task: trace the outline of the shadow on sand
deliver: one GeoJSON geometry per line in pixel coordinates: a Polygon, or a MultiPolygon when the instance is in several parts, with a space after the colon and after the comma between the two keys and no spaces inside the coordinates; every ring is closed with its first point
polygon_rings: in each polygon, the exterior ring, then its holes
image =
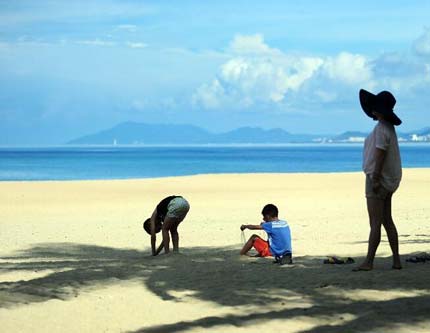
{"type": "MultiPolygon", "coordinates": [[[[426,234],[402,234],[404,235],[399,235],[399,243],[400,245],[409,244],[430,244],[430,235],[426,234]]],[[[366,244],[369,242],[366,240],[361,240],[363,241],[359,241],[349,242],[345,244],[366,244]]],[[[388,240],[385,239],[381,239],[381,243],[388,243],[388,240]]]]}
{"type": "MultiPolygon", "coordinates": [[[[242,314],[238,312],[218,317],[210,316],[191,321],[181,321],[177,323],[143,328],[135,332],[169,333],[182,332],[197,328],[209,329],[225,325],[241,327],[251,326],[257,322],[264,322],[275,319],[286,320],[300,317],[334,319],[330,325],[327,320],[313,328],[302,332],[363,332],[394,328],[400,324],[428,323],[430,310],[430,287],[428,281],[430,265],[410,265],[400,271],[391,271],[391,258],[377,258],[375,271],[352,273],[352,265],[322,265],[322,258],[306,256],[295,258],[294,266],[281,266],[273,264],[266,258],[240,258],[237,248],[185,248],[182,253],[154,258],[140,251],[78,244],[62,243],[57,244],[42,244],[8,257],[1,257],[0,273],[17,272],[41,272],[41,276],[27,280],[0,283],[0,307],[7,308],[54,299],[67,300],[77,296],[83,292],[127,281],[137,281],[164,300],[181,301],[178,292],[191,292],[193,298],[216,303],[222,306],[246,306],[256,310],[251,313],[242,314]],[[400,291],[396,298],[362,299],[353,300],[347,296],[357,291],[372,289],[378,292],[400,291]],[[369,309],[378,312],[377,321],[369,309]],[[350,314],[349,320],[343,319],[343,314],[350,314]],[[403,316],[398,316],[399,308],[403,309],[403,316]],[[277,310],[263,311],[268,308],[277,310]],[[301,303],[296,300],[306,300],[301,303]]],[[[363,258],[355,258],[358,263],[363,258]]]]}

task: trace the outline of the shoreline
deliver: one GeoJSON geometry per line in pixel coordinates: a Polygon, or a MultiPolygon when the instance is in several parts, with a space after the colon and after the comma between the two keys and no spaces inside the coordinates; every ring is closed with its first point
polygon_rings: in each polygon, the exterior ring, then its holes
{"type": "MultiPolygon", "coordinates": [[[[352,174],[364,174],[363,171],[314,171],[316,172],[308,171],[302,172],[242,172],[220,173],[204,173],[180,175],[140,178],[106,178],[84,179],[48,179],[34,180],[30,179],[16,180],[0,180],[0,185],[4,183],[37,183],[74,182],[118,182],[154,180],[167,180],[176,178],[193,177],[216,176],[224,176],[239,175],[237,176],[250,175],[260,176],[269,175],[271,176],[276,175],[280,176],[285,175],[311,175],[352,174]]],[[[430,171],[430,166],[426,167],[403,167],[402,171],[411,170],[426,170],[430,171]]]]}

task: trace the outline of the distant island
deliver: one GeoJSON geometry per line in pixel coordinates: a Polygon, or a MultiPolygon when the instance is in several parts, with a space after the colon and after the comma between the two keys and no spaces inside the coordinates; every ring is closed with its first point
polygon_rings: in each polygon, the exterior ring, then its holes
{"type": "MultiPolygon", "coordinates": [[[[353,131],[345,132],[339,135],[330,135],[294,134],[279,128],[269,129],[264,129],[257,127],[243,127],[223,133],[212,133],[199,127],[191,125],[151,124],[132,122],[124,122],[113,127],[96,133],[80,137],[66,143],[72,145],[153,145],[186,144],[276,144],[299,143],[358,143],[363,142],[368,133],[353,131]]],[[[404,133],[398,132],[398,137],[400,142],[430,142],[430,127],[428,127],[409,133],[404,133]]]]}

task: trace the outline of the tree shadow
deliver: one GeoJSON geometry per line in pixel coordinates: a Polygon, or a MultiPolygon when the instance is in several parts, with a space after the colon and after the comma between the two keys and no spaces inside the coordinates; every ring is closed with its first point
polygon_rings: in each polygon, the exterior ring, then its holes
{"type": "MultiPolygon", "coordinates": [[[[411,264],[401,271],[391,271],[391,259],[378,257],[375,271],[352,273],[352,265],[322,265],[323,257],[305,256],[296,258],[293,266],[272,264],[272,259],[240,257],[236,247],[205,247],[185,248],[181,254],[162,255],[154,258],[141,251],[68,243],[39,245],[11,256],[1,258],[0,273],[15,272],[41,272],[42,276],[26,280],[0,283],[0,307],[12,307],[35,302],[43,302],[52,299],[68,300],[87,291],[129,281],[138,282],[162,299],[174,302],[186,302],[188,297],[232,308],[245,307],[251,312],[240,311],[220,316],[208,316],[193,320],[142,328],[135,332],[182,332],[196,328],[210,329],[226,325],[247,326],[272,320],[286,320],[294,318],[324,318],[319,325],[302,333],[371,331],[403,324],[415,324],[428,321],[430,310],[430,291],[427,277],[430,272],[430,264],[418,265],[411,264]],[[395,296],[374,298],[362,297],[355,298],[350,296],[370,289],[374,294],[397,291],[395,296]],[[379,313],[377,321],[370,308],[379,313]],[[399,317],[399,307],[404,312],[399,317]]],[[[358,263],[364,258],[355,258],[358,263]]]]}
{"type": "MultiPolygon", "coordinates": [[[[400,245],[405,244],[430,244],[430,235],[426,234],[415,234],[411,235],[407,234],[402,234],[404,235],[399,235],[399,243],[400,245]]],[[[349,242],[345,244],[367,244],[369,240],[361,240],[363,241],[359,241],[349,242]]],[[[384,239],[381,239],[381,243],[388,243],[388,240],[384,239]]]]}
{"type": "Polygon", "coordinates": [[[172,324],[156,326],[135,331],[133,333],[168,333],[183,332],[197,328],[210,329],[219,326],[224,326],[229,325],[237,327],[242,327],[251,326],[255,323],[259,322],[263,322],[267,323],[271,320],[286,320],[305,316],[313,318],[332,318],[332,324],[326,324],[318,325],[308,330],[301,330],[300,333],[337,333],[352,332],[373,332],[377,329],[385,329],[390,332],[399,325],[403,325],[416,324],[420,322],[428,323],[429,304],[430,296],[405,297],[392,300],[376,302],[374,301],[359,301],[348,304],[335,302],[335,300],[320,296],[315,295],[319,304],[307,308],[302,308],[298,307],[290,309],[282,309],[275,311],[262,312],[243,315],[236,315],[232,314],[220,317],[213,316],[209,317],[204,317],[194,321],[183,321],[172,324]],[[415,304],[416,308],[412,316],[399,315],[397,311],[393,313],[393,309],[408,309],[412,302],[415,304]],[[356,318],[352,320],[347,320],[343,317],[345,313],[356,314],[356,318]],[[378,313],[376,320],[374,314],[370,311],[364,311],[361,309],[368,309],[372,306],[378,313]]]}
{"type": "MultiPolygon", "coordinates": [[[[167,300],[174,300],[174,291],[193,291],[192,295],[198,299],[215,302],[225,306],[255,306],[255,310],[248,314],[231,314],[219,317],[211,316],[192,321],[183,321],[172,324],[143,328],[134,332],[168,333],[183,332],[197,328],[211,328],[228,325],[244,327],[271,320],[286,320],[298,317],[333,318],[332,324],[323,324],[305,332],[350,332],[394,327],[400,324],[413,324],[429,320],[430,306],[430,289],[426,277],[430,270],[430,265],[424,266],[408,265],[407,269],[396,271],[391,269],[391,257],[384,258],[378,257],[375,262],[377,269],[371,272],[352,272],[352,265],[322,265],[323,258],[308,256],[296,258],[293,267],[273,265],[268,259],[239,258],[236,252],[217,250],[209,258],[200,262],[197,255],[186,264],[177,261],[165,271],[154,271],[145,283],[154,293],[167,300]],[[370,289],[380,293],[398,291],[399,295],[389,299],[364,299],[354,300],[347,295],[370,289]],[[412,283],[410,270],[423,267],[427,270],[419,272],[412,283]],[[308,301],[309,306],[293,305],[298,297],[308,301]],[[376,320],[369,310],[373,308],[380,314],[380,320],[376,320]],[[267,308],[275,304],[280,310],[272,311],[257,310],[267,308]],[[343,313],[349,314],[354,318],[346,320],[341,319],[343,313]],[[170,268],[178,278],[168,279],[170,268]],[[407,291],[412,292],[413,296],[401,294],[407,291]],[[403,308],[403,315],[399,316],[399,307],[403,308]],[[229,261],[228,266],[222,261],[229,261]]],[[[360,263],[364,258],[354,258],[360,263]]]]}
{"type": "Polygon", "coordinates": [[[97,246],[67,243],[41,244],[29,249],[20,252],[15,255],[1,258],[0,273],[17,272],[30,272],[42,276],[26,280],[0,283],[0,307],[8,307],[35,302],[41,302],[54,299],[66,300],[79,294],[80,290],[101,287],[111,284],[118,283],[118,281],[144,277],[149,272],[145,271],[146,265],[142,264],[144,254],[135,250],[128,250],[97,246]]]}

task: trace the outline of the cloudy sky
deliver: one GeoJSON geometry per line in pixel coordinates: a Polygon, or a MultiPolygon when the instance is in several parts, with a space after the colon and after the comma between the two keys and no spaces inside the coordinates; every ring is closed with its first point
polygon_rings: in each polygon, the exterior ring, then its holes
{"type": "Polygon", "coordinates": [[[360,87],[375,92],[391,90],[397,99],[396,112],[405,123],[398,130],[407,131],[430,125],[430,1],[286,1],[199,1],[148,1],[106,0],[88,1],[0,0],[0,145],[39,144],[60,144],[76,137],[113,126],[123,121],[192,124],[217,132],[244,126],[279,127],[294,133],[340,133],[347,130],[370,130],[374,123],[361,112],[357,97],[360,87]]]}

